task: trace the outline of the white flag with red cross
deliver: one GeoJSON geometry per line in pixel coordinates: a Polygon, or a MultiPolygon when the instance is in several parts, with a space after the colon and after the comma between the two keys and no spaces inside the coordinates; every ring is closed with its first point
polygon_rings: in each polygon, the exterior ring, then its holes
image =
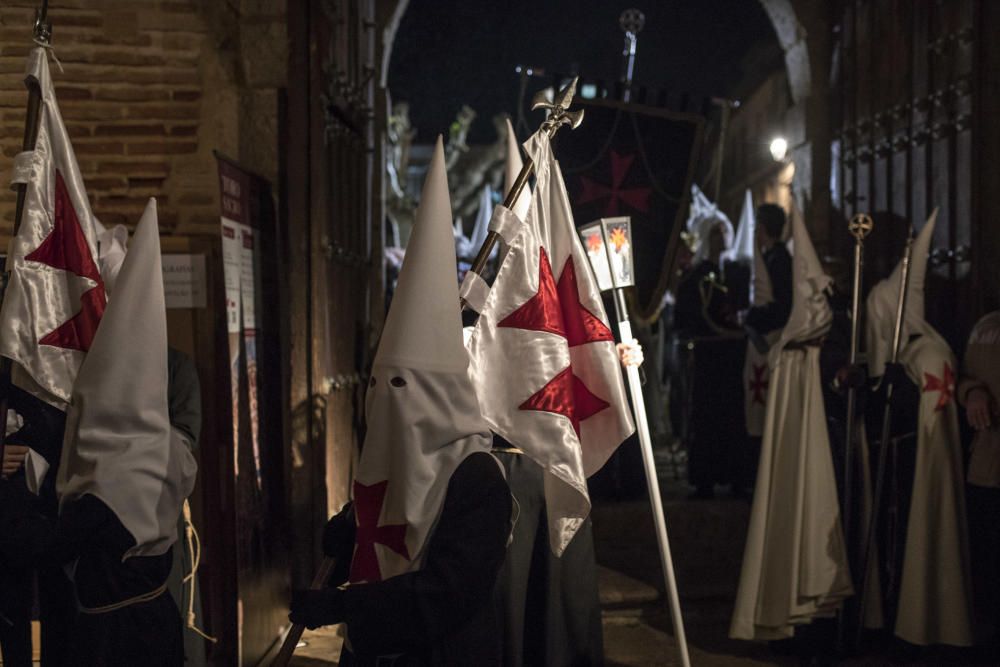
{"type": "Polygon", "coordinates": [[[524,222],[509,210],[498,206],[491,224],[510,248],[489,291],[473,273],[468,276],[462,293],[481,314],[468,344],[472,376],[483,412],[492,430],[540,464],[545,469],[545,491],[551,549],[560,555],[590,511],[586,478],[601,468],[619,444],[635,430],[626,398],[615,342],[587,256],[577,235],[565,186],[546,133],[538,132],[524,146],[536,166],[536,184],[524,222]]]}
{"type": "MultiPolygon", "coordinates": [[[[29,56],[26,76],[37,81],[42,94],[36,148],[15,157],[13,184],[26,184],[25,205],[20,229],[12,242],[8,260],[10,278],[0,315],[0,353],[18,363],[35,384],[52,396],[42,396],[51,402],[69,402],[74,380],[93,339],[106,305],[106,295],[97,260],[97,229],[73,150],[56,101],[45,49],[37,48],[29,56]]],[[[26,390],[37,392],[34,386],[24,386],[26,390]]]]}

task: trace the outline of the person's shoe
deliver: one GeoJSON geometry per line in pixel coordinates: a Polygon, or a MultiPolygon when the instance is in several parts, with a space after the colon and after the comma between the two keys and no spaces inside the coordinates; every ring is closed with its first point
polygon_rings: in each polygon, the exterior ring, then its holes
{"type": "Polygon", "coordinates": [[[697,487],[688,497],[689,500],[704,500],[713,499],[715,496],[714,489],[710,486],[697,487]]]}

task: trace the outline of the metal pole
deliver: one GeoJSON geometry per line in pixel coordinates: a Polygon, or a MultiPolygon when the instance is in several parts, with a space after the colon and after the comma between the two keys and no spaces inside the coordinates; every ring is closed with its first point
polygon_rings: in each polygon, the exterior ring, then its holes
{"type": "MultiPolygon", "coordinates": [[[[870,572],[873,566],[874,546],[877,531],[878,517],[881,510],[881,498],[883,491],[888,452],[891,435],[892,397],[895,389],[891,381],[886,385],[879,453],[871,515],[869,515],[865,541],[863,545],[861,565],[863,582],[861,591],[858,614],[858,624],[855,640],[859,644],[863,626],[865,609],[870,592],[871,580],[870,572]]],[[[908,239],[902,263],[901,278],[892,345],[891,361],[894,365],[898,362],[906,304],[913,236],[908,239]]]]}
{"type": "MultiPolygon", "coordinates": [[[[285,667],[291,659],[305,629],[303,625],[294,624],[289,630],[276,657],[271,663],[271,667],[285,667]]],[[[333,571],[336,562],[333,558],[325,557],[310,586],[310,590],[319,590],[325,587],[333,571]]]]}
{"type": "Polygon", "coordinates": [[[625,35],[625,42],[623,52],[623,72],[622,76],[623,92],[623,101],[627,103],[631,98],[631,88],[634,76],[637,41],[637,35],[644,28],[645,16],[639,9],[627,9],[620,15],[619,24],[625,35]]]}
{"type": "MultiPolygon", "coordinates": [[[[34,151],[37,141],[41,104],[41,90],[38,81],[33,78],[29,78],[24,81],[29,93],[22,147],[22,151],[34,151]]],[[[12,362],[8,357],[0,357],[0,463],[3,459],[6,437],[7,416],[11,384],[12,362]]],[[[36,11],[33,36],[36,42],[46,45],[50,43],[52,31],[51,23],[47,19],[48,0],[44,0],[36,11]]],[[[19,183],[16,187],[16,202],[12,236],[17,237],[23,217],[27,188],[27,184],[19,183]]],[[[8,256],[4,269],[6,273],[0,293],[1,303],[9,280],[12,257],[8,256]]]]}
{"type": "Polygon", "coordinates": [[[717,148],[716,167],[717,171],[716,175],[713,201],[718,205],[721,191],[721,181],[723,174],[723,167],[725,148],[725,142],[728,130],[728,125],[731,111],[734,103],[730,100],[721,100],[716,102],[721,105],[721,117],[719,143],[717,148]]]}
{"type": "MultiPolygon", "coordinates": [[[[857,364],[861,311],[861,285],[863,273],[863,253],[865,237],[872,232],[873,224],[870,216],[860,214],[853,217],[849,225],[850,233],[855,237],[854,260],[854,270],[852,290],[852,307],[849,363],[852,367],[857,364]]],[[[845,469],[844,473],[845,495],[845,533],[850,541],[852,516],[851,512],[853,461],[853,442],[856,405],[856,388],[849,384],[847,396],[847,428],[845,436],[845,469]]]]}
{"type": "MultiPolygon", "coordinates": [[[[551,103],[546,100],[542,90],[533,100],[532,109],[546,109],[551,113],[541,126],[541,131],[546,132],[551,140],[560,127],[567,124],[574,130],[583,120],[583,110],[573,112],[567,111],[575,93],[578,77],[574,77],[555,97],[551,103]]],[[[528,182],[534,168],[533,160],[528,156],[525,160],[516,180],[505,198],[503,206],[511,210],[528,182]]],[[[491,253],[499,237],[497,233],[490,231],[470,268],[471,272],[481,275],[491,253]]]]}
{"type": "MultiPolygon", "coordinates": [[[[640,443],[659,549],[661,564],[664,575],[673,627],[678,646],[680,660],[682,667],[690,667],[690,661],[679,597],[668,537],[665,518],[653,454],[639,372],[637,366],[627,366],[626,373],[640,443]]],[[[621,341],[631,341],[633,337],[624,299],[620,289],[615,289],[616,310],[619,314],[618,325],[621,341]]]]}
{"type": "MultiPolygon", "coordinates": [[[[856,214],[849,223],[849,231],[855,240],[854,257],[854,269],[852,291],[851,331],[849,357],[849,363],[852,370],[856,366],[859,344],[861,287],[863,271],[863,251],[865,238],[872,231],[873,222],[870,216],[862,214],[856,214]]],[[[856,387],[849,381],[846,399],[846,427],[844,444],[843,503],[843,520],[845,539],[848,545],[852,545],[853,503],[853,466],[854,432],[856,417],[856,387]]],[[[841,611],[838,627],[839,641],[843,643],[846,630],[846,617],[841,611]]],[[[849,556],[849,562],[855,560],[849,556]]]]}

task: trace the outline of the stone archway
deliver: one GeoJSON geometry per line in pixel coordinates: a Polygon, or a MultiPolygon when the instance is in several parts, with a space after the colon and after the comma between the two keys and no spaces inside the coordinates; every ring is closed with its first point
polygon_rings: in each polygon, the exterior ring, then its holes
{"type": "Polygon", "coordinates": [[[779,43],[782,48],[793,102],[798,104],[807,99],[810,93],[812,80],[806,30],[799,21],[791,0],[758,0],[772,23],[779,43]]]}

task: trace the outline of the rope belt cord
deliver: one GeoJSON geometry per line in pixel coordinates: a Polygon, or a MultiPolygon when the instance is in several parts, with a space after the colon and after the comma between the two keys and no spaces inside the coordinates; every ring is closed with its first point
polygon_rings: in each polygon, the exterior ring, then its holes
{"type": "Polygon", "coordinates": [[[494,452],[498,452],[516,454],[523,454],[524,452],[520,448],[512,447],[493,447],[492,450],[494,452]]]}
{"type": "Polygon", "coordinates": [[[108,613],[129,607],[130,606],[151,601],[157,598],[167,590],[167,582],[164,582],[162,585],[152,591],[119,602],[97,607],[90,608],[81,606],[80,611],[85,614],[92,615],[96,615],[108,613]]]}
{"type": "Polygon", "coordinates": [[[213,643],[217,643],[218,639],[209,635],[197,626],[194,604],[196,596],[196,575],[200,566],[201,552],[201,545],[200,538],[193,524],[189,503],[186,499],[183,506],[183,513],[185,524],[185,534],[188,550],[191,555],[192,565],[191,572],[183,577],[183,583],[191,582],[186,613],[186,627],[205,639],[213,643]]]}

